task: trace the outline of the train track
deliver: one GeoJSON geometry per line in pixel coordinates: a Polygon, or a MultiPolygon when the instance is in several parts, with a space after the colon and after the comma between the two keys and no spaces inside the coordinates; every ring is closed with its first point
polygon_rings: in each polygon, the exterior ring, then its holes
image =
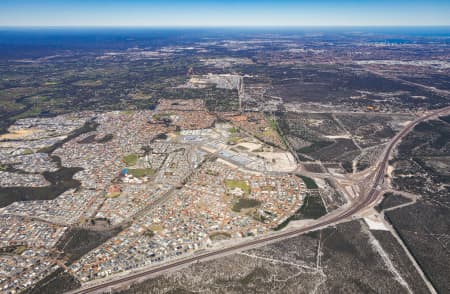
{"type": "Polygon", "coordinates": [[[119,277],[113,280],[106,281],[101,284],[89,286],[69,292],[71,294],[81,294],[94,293],[102,291],[108,291],[110,288],[163,272],[171,269],[208,259],[214,257],[218,257],[225,254],[248,249],[257,245],[261,245],[272,242],[299,235],[338,223],[347,219],[375,203],[382,194],[382,191],[377,188],[382,184],[389,159],[393,150],[403,137],[413,129],[415,125],[442,113],[449,111],[450,107],[446,107],[421,117],[410,123],[395,136],[385,150],[382,159],[378,164],[378,167],[374,174],[375,175],[372,186],[367,194],[356,201],[346,210],[328,219],[319,219],[317,223],[308,226],[303,228],[282,232],[246,242],[213,251],[200,254],[167,264],[140,272],[132,273],[124,277],[119,277]]]}

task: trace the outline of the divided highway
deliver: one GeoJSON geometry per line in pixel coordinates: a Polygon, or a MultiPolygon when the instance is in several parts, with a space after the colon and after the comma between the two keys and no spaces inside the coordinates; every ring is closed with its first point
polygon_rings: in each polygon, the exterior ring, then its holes
{"type": "Polygon", "coordinates": [[[284,231],[224,248],[191,256],[186,258],[146,270],[140,272],[136,272],[123,276],[103,281],[97,281],[101,284],[93,285],[86,285],[69,293],[74,294],[97,293],[108,292],[110,288],[116,287],[173,269],[193,263],[222,256],[272,242],[295,236],[332,225],[347,220],[359,212],[373,205],[384,194],[379,187],[383,181],[390,156],[395,147],[406,134],[407,134],[419,123],[444,113],[450,110],[450,106],[442,109],[437,110],[419,118],[409,124],[394,137],[386,148],[374,174],[373,181],[370,190],[359,198],[344,210],[334,215],[325,216],[314,223],[301,228],[284,231]]]}

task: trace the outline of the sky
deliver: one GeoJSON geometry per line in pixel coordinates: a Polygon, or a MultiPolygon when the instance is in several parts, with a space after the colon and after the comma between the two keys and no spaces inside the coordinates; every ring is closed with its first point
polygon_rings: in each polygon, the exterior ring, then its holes
{"type": "Polygon", "coordinates": [[[425,1],[411,0],[316,0],[312,1],[300,0],[269,0],[194,0],[190,1],[172,0],[124,0],[120,1],[116,0],[0,0],[0,26],[100,26],[123,27],[131,26],[168,27],[188,26],[192,27],[215,26],[223,27],[230,26],[420,26],[424,25],[443,26],[450,25],[450,1],[432,0],[425,1]]]}

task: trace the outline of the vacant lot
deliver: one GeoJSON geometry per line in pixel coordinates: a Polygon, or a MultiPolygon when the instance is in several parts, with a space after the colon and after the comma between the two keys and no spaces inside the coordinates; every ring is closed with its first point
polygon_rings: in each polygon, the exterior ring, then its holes
{"type": "Polygon", "coordinates": [[[255,199],[243,198],[241,198],[233,205],[232,210],[236,212],[240,212],[243,208],[244,209],[259,207],[261,203],[259,200],[255,199]]]}
{"type": "Polygon", "coordinates": [[[337,122],[333,115],[324,113],[320,114],[309,114],[291,112],[285,113],[278,113],[278,124],[287,141],[297,154],[298,158],[302,161],[310,161],[319,160],[325,162],[331,163],[335,162],[343,165],[346,170],[352,171],[352,161],[361,154],[359,149],[346,131],[341,128],[339,122],[337,122]]]}
{"type": "Polygon", "coordinates": [[[118,234],[122,230],[119,228],[109,230],[95,231],[87,229],[73,228],[67,232],[63,239],[58,243],[58,248],[64,252],[70,262],[74,261],[91,250],[103,243],[110,238],[118,234]]]}

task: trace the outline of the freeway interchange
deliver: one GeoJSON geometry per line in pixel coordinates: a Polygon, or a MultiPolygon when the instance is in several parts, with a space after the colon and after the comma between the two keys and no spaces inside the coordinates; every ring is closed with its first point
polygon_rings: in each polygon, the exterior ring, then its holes
{"type": "Polygon", "coordinates": [[[410,123],[405,127],[389,142],[377,163],[375,169],[363,178],[366,188],[359,196],[349,203],[338,209],[300,228],[290,228],[277,232],[255,238],[238,243],[234,243],[224,247],[198,252],[185,258],[176,260],[168,263],[138,271],[128,272],[105,279],[87,283],[78,289],[68,292],[72,294],[95,293],[101,293],[112,289],[117,288],[161,274],[165,272],[181,268],[190,264],[217,258],[237,252],[249,249],[285,239],[347,221],[357,216],[362,212],[372,207],[382,198],[384,191],[382,186],[389,160],[398,143],[419,123],[443,114],[450,111],[450,107],[446,107],[438,110],[433,111],[419,117],[410,123]]]}

